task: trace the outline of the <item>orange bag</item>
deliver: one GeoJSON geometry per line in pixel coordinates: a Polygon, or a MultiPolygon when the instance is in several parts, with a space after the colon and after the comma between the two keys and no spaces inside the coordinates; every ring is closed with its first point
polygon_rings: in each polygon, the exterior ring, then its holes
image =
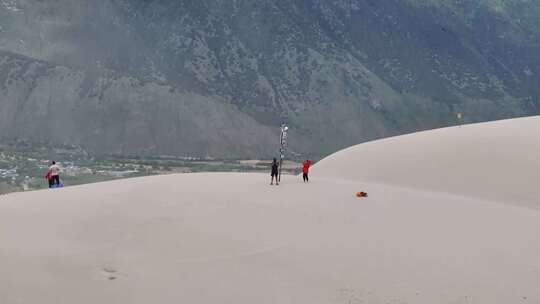
{"type": "Polygon", "coordinates": [[[357,191],[356,196],[360,198],[365,197],[367,197],[368,196],[367,192],[365,192],[361,191],[363,192],[358,192],[357,191]]]}

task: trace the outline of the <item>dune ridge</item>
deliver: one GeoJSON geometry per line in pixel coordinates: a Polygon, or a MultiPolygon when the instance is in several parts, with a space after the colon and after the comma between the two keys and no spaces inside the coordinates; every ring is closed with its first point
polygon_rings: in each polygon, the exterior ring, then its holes
{"type": "Polygon", "coordinates": [[[513,204],[523,205],[540,209],[540,188],[538,184],[540,177],[540,140],[535,140],[533,134],[540,134],[540,116],[531,117],[453,127],[421,132],[362,144],[338,152],[321,161],[314,169],[313,173],[335,178],[365,181],[450,193],[456,195],[468,196],[513,204]]]}

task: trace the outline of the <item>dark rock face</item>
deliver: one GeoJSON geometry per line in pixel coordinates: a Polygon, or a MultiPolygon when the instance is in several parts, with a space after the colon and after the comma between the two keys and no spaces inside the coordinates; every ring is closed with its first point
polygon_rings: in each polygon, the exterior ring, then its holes
{"type": "Polygon", "coordinates": [[[362,141],[457,123],[456,113],[463,113],[465,122],[479,121],[536,114],[540,113],[540,3],[533,1],[467,1],[459,5],[447,1],[385,0],[286,0],[157,0],[151,1],[133,0],[71,1],[5,0],[0,2],[0,137],[21,137],[79,144],[95,152],[110,153],[243,157],[270,156],[276,152],[276,129],[283,120],[291,125],[291,150],[301,153],[325,154],[362,141]]]}

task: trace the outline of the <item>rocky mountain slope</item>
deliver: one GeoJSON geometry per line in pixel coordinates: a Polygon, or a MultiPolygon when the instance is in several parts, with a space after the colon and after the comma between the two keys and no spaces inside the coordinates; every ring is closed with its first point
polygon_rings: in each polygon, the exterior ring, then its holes
{"type": "Polygon", "coordinates": [[[354,0],[153,0],[102,0],[98,2],[87,0],[0,0],[0,125],[2,138],[21,137],[79,144],[92,151],[104,153],[217,156],[221,157],[272,156],[276,150],[276,129],[283,120],[291,125],[291,150],[300,153],[325,154],[362,141],[457,123],[456,113],[463,113],[465,123],[540,113],[540,31],[540,3],[533,1],[480,1],[354,0]]]}

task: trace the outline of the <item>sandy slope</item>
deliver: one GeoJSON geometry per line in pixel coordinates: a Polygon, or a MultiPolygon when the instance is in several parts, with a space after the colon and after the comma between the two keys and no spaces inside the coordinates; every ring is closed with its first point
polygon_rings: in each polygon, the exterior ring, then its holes
{"type": "Polygon", "coordinates": [[[406,186],[494,200],[511,204],[526,205],[540,209],[540,128],[540,116],[470,125],[457,128],[446,128],[376,141],[352,147],[332,155],[318,165],[315,169],[325,176],[406,186]]]}
{"type": "MultiPolygon", "coordinates": [[[[448,195],[435,181],[440,177],[441,171],[430,171],[431,179],[410,172],[403,183],[374,178],[375,183],[358,181],[370,179],[369,175],[336,175],[336,170],[345,163],[349,166],[366,157],[360,146],[322,161],[314,171],[312,184],[305,185],[296,177],[287,176],[281,187],[269,187],[267,174],[188,174],[135,179],[48,191],[16,194],[0,197],[0,303],[376,303],[540,303],[540,211],[523,206],[533,204],[523,195],[510,204],[488,200],[494,190],[486,177],[475,187],[466,187],[468,197],[448,195]],[[354,197],[354,192],[367,189],[371,196],[362,200],[354,197]]],[[[489,147],[489,132],[505,130],[496,126],[501,123],[519,132],[518,126],[539,128],[539,119],[525,119],[498,123],[463,127],[483,137],[468,144],[489,147]]],[[[372,158],[373,166],[396,174],[407,171],[403,162],[388,166],[382,152],[380,158],[372,158]]],[[[520,158],[514,162],[526,174],[514,183],[533,194],[536,188],[525,188],[526,179],[533,178],[524,163],[535,160],[520,158]]],[[[473,173],[483,168],[481,162],[475,162],[466,168],[473,173]]],[[[411,149],[406,143],[393,145],[394,152],[411,149]]],[[[463,131],[439,130],[441,138],[463,131]]],[[[536,147],[534,136],[529,136],[530,146],[523,144],[522,148],[536,147]]],[[[414,141],[428,133],[407,136],[414,141]]],[[[455,155],[454,150],[446,149],[448,159],[455,155]]],[[[387,145],[402,138],[379,142],[387,145]]],[[[422,151],[435,149],[424,143],[422,151]]],[[[441,153],[433,156],[445,159],[441,153]]]]}

